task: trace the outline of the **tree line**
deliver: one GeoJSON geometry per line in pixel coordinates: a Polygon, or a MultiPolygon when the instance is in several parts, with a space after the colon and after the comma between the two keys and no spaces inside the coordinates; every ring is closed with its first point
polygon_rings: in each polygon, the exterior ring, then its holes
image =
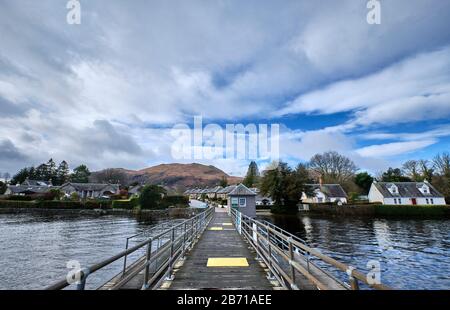
{"type": "Polygon", "coordinates": [[[71,173],[68,164],[64,159],[58,166],[51,158],[47,163],[43,163],[35,167],[33,166],[20,169],[11,179],[10,183],[14,185],[24,183],[27,179],[51,182],[54,186],[59,186],[67,182],[82,183],[88,183],[91,173],[86,165],[81,165],[77,167],[71,173]]]}
{"type": "Polygon", "coordinates": [[[295,168],[291,168],[287,163],[280,161],[269,166],[263,173],[259,172],[256,162],[251,162],[243,182],[248,187],[258,187],[264,195],[271,197],[280,212],[295,211],[303,192],[309,194],[310,189],[306,184],[318,183],[321,178],[324,184],[340,184],[351,198],[361,195],[367,195],[374,180],[385,182],[421,182],[425,180],[429,182],[449,200],[450,196],[450,153],[437,154],[431,161],[425,160],[410,160],[404,163],[401,168],[391,168],[374,176],[365,171],[361,171],[352,160],[336,152],[332,151],[314,155],[306,164],[298,164],[295,168]]]}

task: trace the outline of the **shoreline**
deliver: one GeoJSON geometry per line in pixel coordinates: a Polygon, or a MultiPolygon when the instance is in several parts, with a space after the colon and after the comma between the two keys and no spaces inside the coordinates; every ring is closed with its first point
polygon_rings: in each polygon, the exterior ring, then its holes
{"type": "Polygon", "coordinates": [[[364,205],[345,205],[341,206],[324,204],[325,205],[311,204],[309,210],[300,211],[295,214],[279,214],[270,212],[270,208],[266,209],[257,209],[256,211],[257,215],[272,216],[306,215],[319,216],[325,216],[348,217],[357,216],[375,218],[402,218],[406,219],[411,218],[420,218],[424,219],[433,218],[433,219],[437,218],[450,219],[450,206],[408,206],[368,204],[364,205]]]}
{"type": "Polygon", "coordinates": [[[83,216],[106,216],[110,215],[115,216],[126,216],[137,217],[143,219],[160,219],[165,218],[169,219],[178,218],[188,218],[198,213],[202,209],[186,208],[172,208],[164,210],[139,210],[117,209],[75,209],[53,208],[0,208],[0,214],[34,214],[47,216],[60,215],[83,216]]]}

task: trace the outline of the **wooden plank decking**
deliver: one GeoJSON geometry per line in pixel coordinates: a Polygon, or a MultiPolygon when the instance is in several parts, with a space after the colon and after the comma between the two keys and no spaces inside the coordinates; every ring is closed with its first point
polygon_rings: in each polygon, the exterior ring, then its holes
{"type": "Polygon", "coordinates": [[[231,219],[223,210],[217,209],[212,220],[207,229],[193,249],[188,253],[185,259],[175,271],[175,276],[173,281],[166,281],[161,287],[174,290],[187,289],[233,289],[248,290],[252,289],[269,290],[274,288],[267,278],[267,276],[262,264],[255,260],[256,254],[237,232],[233,226],[222,225],[225,223],[231,223],[231,219]],[[246,258],[249,266],[247,267],[207,267],[208,258],[246,258]],[[222,227],[222,230],[208,230],[212,227],[222,227]]]}

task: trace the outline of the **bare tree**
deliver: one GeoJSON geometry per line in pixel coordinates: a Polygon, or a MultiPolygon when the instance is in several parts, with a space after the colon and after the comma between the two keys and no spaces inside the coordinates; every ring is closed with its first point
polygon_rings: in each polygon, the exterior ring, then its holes
{"type": "Polygon", "coordinates": [[[322,177],[325,182],[346,182],[352,179],[355,173],[358,169],[354,162],[348,158],[336,152],[332,151],[333,152],[327,152],[323,154],[317,154],[312,157],[308,165],[313,175],[318,175],[322,177]]]}
{"type": "Polygon", "coordinates": [[[431,182],[434,174],[434,169],[432,164],[427,160],[419,160],[418,164],[419,166],[421,177],[422,180],[426,180],[430,182],[431,182]]]}
{"type": "Polygon", "coordinates": [[[95,182],[101,183],[105,183],[118,184],[125,185],[128,183],[129,179],[127,174],[123,171],[119,169],[115,169],[111,168],[107,169],[93,173],[92,176],[92,180],[95,182]]]}
{"type": "Polygon", "coordinates": [[[402,165],[402,169],[403,175],[404,175],[410,178],[411,180],[416,181],[420,181],[419,163],[419,161],[413,160],[409,160],[402,165]]]}
{"type": "Polygon", "coordinates": [[[433,162],[433,166],[436,172],[440,175],[445,176],[449,176],[450,178],[450,153],[444,152],[446,153],[439,154],[434,157],[433,162]]]}

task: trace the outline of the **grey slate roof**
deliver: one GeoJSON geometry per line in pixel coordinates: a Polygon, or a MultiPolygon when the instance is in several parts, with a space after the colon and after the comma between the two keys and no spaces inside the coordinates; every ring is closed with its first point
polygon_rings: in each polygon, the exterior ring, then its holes
{"type": "Polygon", "coordinates": [[[27,186],[51,186],[50,182],[38,180],[33,180],[27,179],[20,185],[27,186]]]}
{"type": "Polygon", "coordinates": [[[8,188],[13,194],[28,193],[45,193],[50,191],[50,190],[54,188],[55,187],[43,186],[35,186],[21,185],[17,186],[13,185],[14,186],[9,186],[8,188]]]}
{"type": "Polygon", "coordinates": [[[423,182],[378,182],[373,184],[380,192],[385,198],[394,197],[409,197],[413,198],[426,197],[445,197],[441,193],[436,190],[431,184],[423,182]],[[430,188],[430,194],[425,194],[421,192],[418,188],[425,184],[430,188]],[[388,185],[395,184],[398,189],[398,194],[392,194],[388,189],[388,185]]]}
{"type": "Polygon", "coordinates": [[[232,196],[256,196],[256,193],[252,191],[244,185],[243,184],[239,184],[238,186],[227,195],[232,196]]]}
{"type": "Polygon", "coordinates": [[[236,187],[236,185],[231,185],[229,186],[228,186],[222,189],[217,192],[219,194],[228,194],[233,191],[236,187]]]}
{"type": "Polygon", "coordinates": [[[62,184],[61,189],[62,189],[67,186],[71,186],[75,188],[78,191],[101,191],[110,186],[113,187],[117,192],[119,189],[119,185],[113,184],[108,184],[88,183],[67,183],[63,185],[62,184]]]}
{"type": "Polygon", "coordinates": [[[323,185],[317,184],[308,184],[312,189],[313,191],[318,190],[319,190],[327,196],[330,197],[347,198],[347,195],[340,184],[321,184],[323,185]]]}

